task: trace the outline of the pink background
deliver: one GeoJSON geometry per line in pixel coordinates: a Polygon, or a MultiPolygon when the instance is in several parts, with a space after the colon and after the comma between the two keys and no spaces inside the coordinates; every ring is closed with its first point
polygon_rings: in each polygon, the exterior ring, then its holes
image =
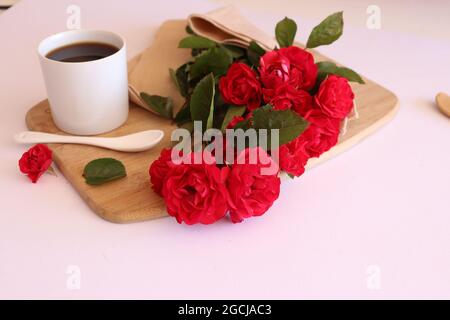
{"type": "MultiPolygon", "coordinates": [[[[382,30],[370,30],[365,27],[367,2],[344,1],[340,4],[323,1],[303,2],[277,1],[259,4],[252,11],[255,1],[239,1],[245,16],[270,34],[276,22],[288,14],[299,23],[298,41],[305,41],[310,29],[328,14],[342,7],[348,21],[343,38],[334,45],[320,50],[394,91],[400,99],[400,111],[394,120],[353,149],[308,172],[300,178],[284,184],[279,199],[264,217],[235,225],[225,221],[209,226],[184,226],[169,218],[128,225],[116,225],[102,220],[93,214],[61,174],[57,178],[46,175],[35,186],[18,172],[17,161],[27,147],[13,144],[12,135],[25,129],[24,116],[28,109],[46,96],[36,52],[37,43],[46,36],[66,29],[66,7],[75,1],[23,1],[0,16],[0,103],[1,113],[0,140],[1,144],[0,279],[0,298],[351,298],[450,298],[450,132],[449,119],[438,112],[433,103],[434,97],[438,91],[450,92],[450,23],[445,15],[450,9],[446,1],[378,1],[382,14],[382,30]],[[81,288],[75,291],[67,287],[69,265],[77,265],[81,273],[81,288]]],[[[154,31],[163,20],[186,17],[190,12],[204,12],[230,1],[116,1],[95,1],[79,0],[82,28],[106,29],[121,33],[128,41],[129,57],[136,55],[152,42],[154,31]]]]}

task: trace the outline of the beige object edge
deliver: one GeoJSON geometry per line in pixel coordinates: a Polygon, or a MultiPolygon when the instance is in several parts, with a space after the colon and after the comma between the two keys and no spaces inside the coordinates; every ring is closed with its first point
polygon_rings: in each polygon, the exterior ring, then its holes
{"type": "Polygon", "coordinates": [[[436,103],[440,111],[448,117],[450,117],[450,96],[443,92],[441,92],[436,95],[436,103]]]}

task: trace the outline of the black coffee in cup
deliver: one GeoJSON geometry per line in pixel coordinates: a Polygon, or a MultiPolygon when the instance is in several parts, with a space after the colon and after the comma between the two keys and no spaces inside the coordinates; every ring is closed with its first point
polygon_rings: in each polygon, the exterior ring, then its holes
{"type": "Polygon", "coordinates": [[[57,48],[48,53],[46,57],[52,60],[64,62],[84,62],[96,60],[101,59],[116,53],[119,49],[112,45],[104,43],[96,42],[79,42],[81,43],[76,43],[57,48]]]}

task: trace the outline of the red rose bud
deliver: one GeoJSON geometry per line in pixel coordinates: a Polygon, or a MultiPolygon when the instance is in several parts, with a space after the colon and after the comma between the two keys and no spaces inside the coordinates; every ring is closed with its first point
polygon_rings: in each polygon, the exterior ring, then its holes
{"type": "Polygon", "coordinates": [[[236,162],[232,167],[227,181],[227,185],[230,196],[230,217],[233,223],[241,222],[243,219],[264,214],[272,205],[274,201],[278,198],[280,190],[280,179],[278,176],[278,168],[268,154],[261,148],[252,149],[246,148],[239,156],[236,162]],[[248,160],[251,160],[250,152],[254,152],[256,156],[254,163],[248,160]],[[277,168],[272,172],[264,172],[264,169],[273,168],[277,168]]]}
{"type": "MultiPolygon", "coordinates": [[[[229,169],[228,167],[218,168],[215,163],[209,164],[204,162],[200,164],[174,164],[169,161],[169,168],[167,172],[163,183],[162,194],[164,198],[169,215],[174,216],[179,224],[183,222],[189,225],[198,223],[205,224],[211,224],[224,217],[228,210],[229,197],[225,182],[229,169]]],[[[192,154],[190,156],[194,157],[196,155],[192,154]]]]}
{"type": "Polygon", "coordinates": [[[42,174],[46,172],[50,166],[52,162],[52,151],[45,145],[41,144],[37,144],[24,153],[19,161],[19,165],[20,171],[28,176],[33,183],[36,183],[42,174]]]}
{"type": "Polygon", "coordinates": [[[309,90],[314,87],[317,77],[317,66],[315,65],[313,56],[305,50],[295,46],[291,46],[286,48],[282,48],[278,50],[269,51],[260,58],[260,65],[259,70],[260,76],[265,88],[270,89],[274,89],[284,83],[287,83],[297,89],[309,90]]]}
{"type": "Polygon", "coordinates": [[[225,76],[221,77],[219,83],[219,90],[225,102],[240,106],[246,106],[250,110],[254,110],[260,106],[261,87],[256,74],[250,67],[243,63],[233,63],[225,76]]]}
{"type": "Polygon", "coordinates": [[[315,97],[315,101],[317,105],[326,116],[343,120],[349,113],[353,107],[354,94],[348,82],[345,78],[334,75],[329,75],[321,84],[318,92],[315,97]]]}

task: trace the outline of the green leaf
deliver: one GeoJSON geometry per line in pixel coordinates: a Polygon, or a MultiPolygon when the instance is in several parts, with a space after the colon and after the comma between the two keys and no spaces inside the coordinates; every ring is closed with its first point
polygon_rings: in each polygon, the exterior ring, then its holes
{"type": "Polygon", "coordinates": [[[202,121],[204,130],[211,128],[213,123],[214,105],[215,85],[214,78],[213,74],[210,73],[201,80],[196,86],[191,97],[190,104],[190,111],[192,120],[197,121],[202,121]]]}
{"type": "Polygon", "coordinates": [[[165,118],[172,119],[173,113],[173,102],[171,98],[169,97],[164,97],[156,95],[150,95],[144,92],[141,92],[140,95],[148,107],[150,109],[154,111],[165,118]]]}
{"type": "Polygon", "coordinates": [[[296,22],[286,17],[284,19],[278,22],[275,29],[275,33],[276,39],[280,47],[287,47],[292,45],[294,41],[295,36],[297,29],[297,27],[296,22]]]}
{"type": "Polygon", "coordinates": [[[329,74],[334,74],[345,78],[349,81],[358,83],[363,84],[365,83],[361,76],[357,73],[351,69],[344,67],[338,67],[335,63],[327,61],[323,61],[325,62],[320,62],[316,64],[318,68],[318,78],[317,82],[320,84],[329,74]]]}
{"type": "Polygon", "coordinates": [[[271,105],[266,105],[253,111],[253,128],[257,129],[268,129],[268,141],[269,150],[271,140],[270,133],[270,129],[279,129],[279,146],[287,143],[298,137],[308,126],[308,122],[302,117],[295,112],[289,109],[285,110],[273,110],[271,105]]]}
{"type": "Polygon", "coordinates": [[[257,66],[259,66],[259,61],[261,56],[265,54],[266,52],[259,44],[254,41],[251,41],[248,48],[247,49],[247,53],[248,59],[252,65],[257,66]]]}
{"type": "Polygon", "coordinates": [[[191,51],[191,56],[195,58],[197,56],[204,52],[204,51],[208,49],[200,48],[193,48],[191,51]]]}
{"type": "Polygon", "coordinates": [[[215,42],[211,40],[200,36],[195,35],[191,35],[182,39],[179,43],[178,48],[189,48],[194,49],[211,48],[216,46],[216,42],[215,42]]]}
{"type": "Polygon", "coordinates": [[[190,71],[190,77],[195,78],[202,77],[212,72],[216,76],[222,75],[226,73],[233,59],[226,49],[218,47],[213,47],[196,57],[196,59],[191,66],[190,71]]]}
{"type": "Polygon", "coordinates": [[[233,129],[235,130],[239,129],[243,129],[244,131],[250,128],[251,128],[251,124],[249,119],[244,119],[244,120],[237,123],[233,129]]]}
{"type": "Polygon", "coordinates": [[[185,105],[182,107],[176,115],[174,119],[174,120],[179,126],[191,120],[191,117],[189,103],[186,101],[185,105]]]}
{"type": "Polygon", "coordinates": [[[195,34],[189,25],[186,25],[185,30],[187,34],[195,35],[193,34],[195,34]]]}
{"type": "Polygon", "coordinates": [[[184,64],[181,66],[175,71],[173,69],[169,69],[170,74],[172,79],[177,87],[180,93],[183,97],[188,97],[189,93],[189,89],[188,76],[187,68],[188,64],[184,64]]]}
{"type": "Polygon", "coordinates": [[[248,49],[260,55],[264,55],[266,52],[267,51],[258,44],[258,43],[252,40],[249,44],[249,45],[248,49]]]}
{"type": "MultiPolygon", "coordinates": [[[[180,93],[183,97],[185,97],[187,96],[187,92],[184,92],[181,85],[180,81],[178,79],[176,71],[171,68],[169,68],[169,73],[171,77],[172,80],[180,93]]],[[[187,79],[187,74],[186,76],[186,81],[187,79]]]]}
{"type": "Polygon", "coordinates": [[[336,73],[335,74],[345,78],[349,81],[354,82],[360,83],[361,84],[365,84],[364,80],[362,79],[360,75],[351,69],[344,67],[338,67],[338,69],[336,73]]]}
{"type": "Polygon", "coordinates": [[[319,84],[330,74],[334,74],[337,70],[338,67],[337,67],[335,63],[327,61],[322,61],[324,62],[320,62],[316,63],[318,70],[317,85],[321,85],[319,84]]]}
{"type": "Polygon", "coordinates": [[[224,48],[225,48],[232,57],[233,59],[237,59],[242,57],[244,56],[246,52],[245,49],[237,46],[231,45],[220,45],[224,48]]]}
{"type": "Polygon", "coordinates": [[[118,160],[111,158],[100,158],[89,162],[85,167],[83,172],[83,176],[87,184],[94,185],[98,185],[114,180],[122,178],[126,176],[126,171],[124,165],[118,160]]]}
{"type": "Polygon", "coordinates": [[[337,12],[329,16],[318,25],[314,27],[308,39],[306,47],[309,48],[314,48],[323,45],[327,45],[332,43],[338,39],[342,35],[343,31],[343,11],[337,12]]]}
{"type": "Polygon", "coordinates": [[[169,68],[169,73],[170,75],[172,80],[176,86],[179,91],[181,91],[179,85],[176,75],[176,71],[171,68],[169,68]]]}
{"type": "Polygon", "coordinates": [[[221,128],[222,131],[226,131],[225,130],[232,119],[236,116],[242,116],[244,113],[246,109],[246,107],[244,106],[240,106],[230,105],[225,115],[221,128]]]}

